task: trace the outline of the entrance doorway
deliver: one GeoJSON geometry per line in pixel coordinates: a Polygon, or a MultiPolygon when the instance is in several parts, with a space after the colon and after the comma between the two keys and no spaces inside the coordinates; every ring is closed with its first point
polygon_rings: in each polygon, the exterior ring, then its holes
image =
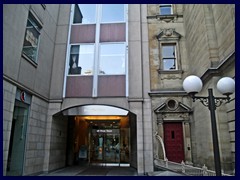
{"type": "Polygon", "coordinates": [[[119,129],[112,129],[97,127],[96,127],[91,130],[90,143],[90,162],[93,163],[120,163],[120,133],[119,129]]]}
{"type": "Polygon", "coordinates": [[[56,117],[60,115],[67,116],[68,122],[67,133],[66,166],[81,165],[98,164],[108,166],[131,166],[137,169],[137,138],[136,115],[124,109],[112,106],[102,105],[85,105],[81,106],[76,106],[62,111],[56,114],[56,117]]]}
{"type": "Polygon", "coordinates": [[[130,137],[129,116],[76,116],[69,118],[68,131],[68,140],[67,159],[68,165],[71,165],[71,158],[75,164],[87,164],[117,166],[130,166],[130,137]]]}
{"type": "Polygon", "coordinates": [[[164,123],[164,143],[166,151],[166,155],[169,161],[171,161],[181,163],[182,160],[184,160],[184,155],[183,136],[183,132],[182,123],[180,122],[170,122],[168,123],[164,123]]]}

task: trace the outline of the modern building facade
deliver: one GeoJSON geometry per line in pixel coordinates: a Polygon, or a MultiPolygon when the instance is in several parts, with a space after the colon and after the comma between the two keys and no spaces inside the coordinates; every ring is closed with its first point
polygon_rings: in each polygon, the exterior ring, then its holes
{"type": "MultiPolygon", "coordinates": [[[[183,90],[182,83],[185,77],[191,74],[195,74],[201,77],[205,83],[204,88],[213,87],[220,77],[225,76],[235,77],[235,28],[234,5],[211,5],[121,4],[33,4],[10,5],[4,4],[3,9],[3,104],[3,175],[32,175],[51,171],[68,166],[86,164],[129,166],[135,167],[140,175],[154,171],[154,158],[167,158],[173,162],[184,162],[202,167],[205,163],[210,169],[214,168],[210,125],[208,109],[204,107],[199,103],[193,103],[183,90]],[[219,12],[226,11],[225,17],[219,12]],[[160,139],[164,141],[164,146],[160,144],[160,139]]],[[[235,167],[235,114],[234,100],[228,104],[221,106],[217,113],[222,164],[224,171],[232,171],[235,167]]]]}

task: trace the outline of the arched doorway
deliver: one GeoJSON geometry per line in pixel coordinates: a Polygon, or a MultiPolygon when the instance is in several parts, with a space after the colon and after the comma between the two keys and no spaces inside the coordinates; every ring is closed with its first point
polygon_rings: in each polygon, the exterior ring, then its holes
{"type": "Polygon", "coordinates": [[[120,108],[111,106],[103,105],[86,105],[69,108],[62,111],[63,116],[68,116],[67,138],[66,157],[66,165],[81,164],[107,165],[112,166],[129,166],[132,164],[136,164],[136,154],[137,149],[136,128],[136,117],[132,113],[127,110],[120,108]]]}

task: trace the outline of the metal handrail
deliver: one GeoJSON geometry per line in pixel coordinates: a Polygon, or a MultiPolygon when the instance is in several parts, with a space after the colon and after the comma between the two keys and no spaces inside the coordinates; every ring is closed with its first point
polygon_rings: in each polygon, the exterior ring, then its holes
{"type": "MultiPolygon", "coordinates": [[[[204,165],[202,168],[196,167],[189,165],[186,164],[182,161],[181,163],[171,162],[173,161],[164,160],[156,158],[155,157],[154,164],[155,166],[159,168],[170,170],[175,172],[184,174],[187,176],[216,176],[216,172],[211,170],[208,170],[206,166],[204,165]]],[[[233,171],[233,175],[222,173],[222,176],[232,176],[236,174],[233,171]]]]}

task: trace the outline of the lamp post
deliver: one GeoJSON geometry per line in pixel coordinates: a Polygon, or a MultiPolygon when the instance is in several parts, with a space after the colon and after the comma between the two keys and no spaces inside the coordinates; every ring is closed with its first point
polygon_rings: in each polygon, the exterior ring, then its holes
{"type": "Polygon", "coordinates": [[[201,103],[209,109],[211,117],[212,137],[213,141],[214,159],[215,166],[216,176],[220,176],[222,175],[221,170],[221,166],[219,148],[218,138],[216,120],[215,113],[216,107],[219,107],[225,100],[228,104],[230,101],[230,95],[234,92],[235,88],[235,82],[232,78],[228,77],[224,77],[219,80],[217,84],[217,88],[220,93],[224,95],[226,95],[226,97],[214,97],[213,92],[211,88],[208,89],[208,97],[199,96],[195,96],[195,94],[200,92],[202,88],[202,82],[200,78],[194,75],[189,75],[191,76],[186,77],[183,82],[183,87],[186,92],[190,95],[193,100],[194,103],[196,99],[197,100],[200,100],[201,103]]]}

